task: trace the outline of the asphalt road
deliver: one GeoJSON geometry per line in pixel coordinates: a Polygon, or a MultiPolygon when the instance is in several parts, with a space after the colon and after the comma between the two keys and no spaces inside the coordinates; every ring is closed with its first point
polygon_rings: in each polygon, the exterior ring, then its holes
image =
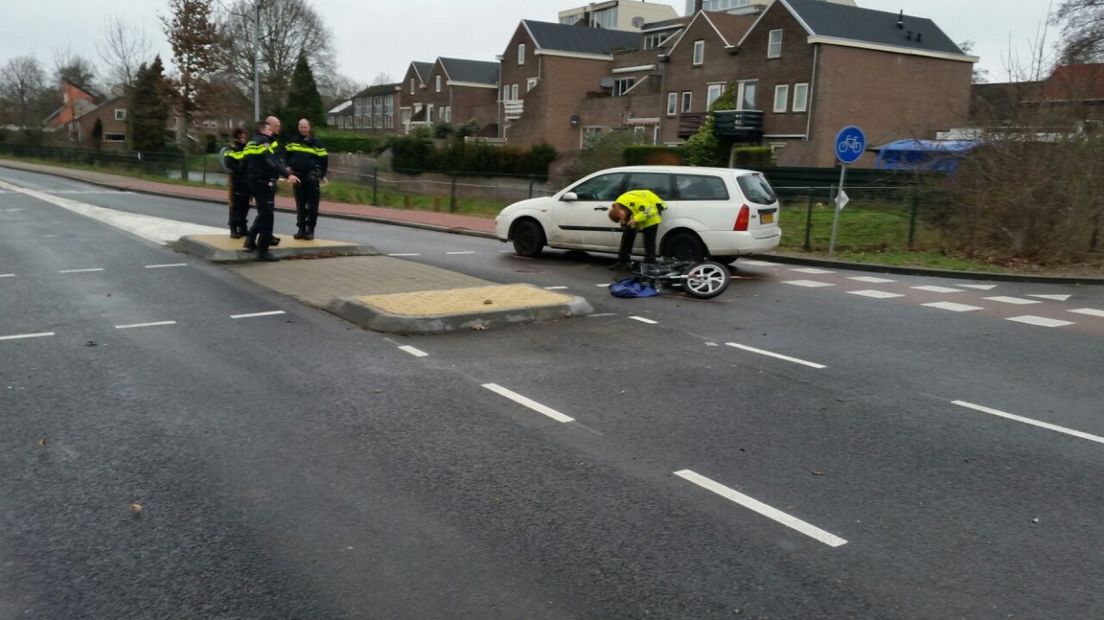
{"type": "MultiPolygon", "coordinates": [[[[812,273],[769,263],[740,264],[730,292],[710,303],[672,295],[650,300],[617,300],[602,290],[611,257],[555,253],[536,260],[518,259],[493,240],[324,218],[318,233],[373,244],[382,251],[500,282],[527,282],[583,294],[596,306],[595,316],[526,327],[401,340],[363,331],[213,267],[19,193],[0,193],[0,472],[0,617],[729,618],[1084,618],[1104,616],[1104,478],[1103,346],[1104,290],[1091,287],[952,281],[854,272],[812,273]]],[[[0,169],[0,181],[114,209],[221,227],[226,211],[218,205],[122,193],[37,174],[0,169]]],[[[277,214],[278,228],[288,232],[292,216],[277,214]]]]}

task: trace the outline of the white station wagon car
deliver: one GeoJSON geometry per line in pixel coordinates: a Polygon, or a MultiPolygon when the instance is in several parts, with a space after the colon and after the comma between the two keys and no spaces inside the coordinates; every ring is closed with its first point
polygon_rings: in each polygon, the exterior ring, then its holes
{"type": "MultiPolygon", "coordinates": [[[[607,213],[614,200],[624,191],[649,188],[665,201],[667,206],[658,233],[659,255],[686,260],[700,260],[707,257],[727,264],[742,255],[774,251],[780,243],[781,231],[778,221],[780,208],[776,195],[763,175],[751,170],[676,166],[631,166],[602,170],[583,178],[554,195],[520,201],[504,208],[496,218],[496,236],[503,241],[512,241],[516,254],[529,257],[539,256],[544,247],[617,253],[620,245],[621,229],[609,220],[607,213]]],[[[634,252],[642,254],[642,236],[638,235],[634,252]]]]}

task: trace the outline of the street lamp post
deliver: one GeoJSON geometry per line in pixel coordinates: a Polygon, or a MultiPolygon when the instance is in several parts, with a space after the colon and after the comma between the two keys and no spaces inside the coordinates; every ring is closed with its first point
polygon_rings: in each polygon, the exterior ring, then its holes
{"type": "Polygon", "coordinates": [[[260,83],[260,45],[259,45],[261,0],[255,0],[254,32],[254,110],[255,122],[259,122],[261,118],[260,83]]]}

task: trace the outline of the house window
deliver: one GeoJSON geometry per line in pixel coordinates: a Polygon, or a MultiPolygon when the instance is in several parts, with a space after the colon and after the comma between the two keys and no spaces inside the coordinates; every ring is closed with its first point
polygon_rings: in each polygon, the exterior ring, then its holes
{"type": "Polygon", "coordinates": [[[681,110],[683,113],[687,113],[691,112],[692,108],[692,92],[688,91],[682,93],[682,103],[681,110]]]}
{"type": "Polygon", "coordinates": [[[704,40],[697,40],[693,42],[693,53],[692,64],[695,66],[702,65],[704,60],[704,40]]]}
{"type": "Polygon", "coordinates": [[[517,65],[525,65],[525,59],[526,47],[524,43],[520,43],[517,47],[517,65]]]}
{"type": "Polygon", "coordinates": [[[437,75],[436,77],[435,75],[435,88],[436,92],[440,93],[442,89],[442,77],[441,75],[437,75]]]}
{"type": "Polygon", "coordinates": [[[593,12],[591,18],[591,26],[603,29],[612,30],[616,29],[617,23],[617,6],[593,12]]]}
{"type": "Polygon", "coordinates": [[[526,85],[526,92],[528,92],[535,88],[538,82],[538,78],[527,78],[526,85]]]}
{"type": "Polygon", "coordinates": [[[582,142],[581,146],[586,146],[597,140],[601,135],[604,128],[599,126],[600,127],[584,127],[582,131],[582,142]]]}
{"type": "Polygon", "coordinates": [[[780,58],[782,50],[783,29],[776,29],[769,32],[768,52],[767,57],[770,58],[780,58]]]}
{"type": "Polygon", "coordinates": [[[114,109],[114,117],[116,121],[126,121],[126,109],[114,109]]]}
{"type": "Polygon", "coordinates": [[[674,92],[669,92],[667,98],[667,111],[666,109],[667,116],[675,116],[677,109],[678,97],[678,93],[674,92]]]}
{"type": "Polygon", "coordinates": [[[619,78],[614,81],[612,93],[614,97],[624,96],[629,89],[631,89],[636,82],[635,78],[619,78]]]}
{"type": "Polygon", "coordinates": [[[757,80],[739,81],[737,93],[737,110],[756,110],[757,80]]]}
{"type": "Polygon", "coordinates": [[[719,98],[723,92],[724,84],[709,84],[707,87],[707,91],[706,110],[708,111],[715,101],[719,98]]]}
{"type": "Polygon", "coordinates": [[[808,84],[804,83],[794,84],[792,112],[807,112],[808,94],[808,84]]]}
{"type": "Polygon", "coordinates": [[[511,85],[511,95],[510,100],[518,100],[519,96],[519,85],[515,83],[511,85]]]}
{"type": "Polygon", "coordinates": [[[738,8],[742,8],[750,6],[750,0],[704,0],[702,9],[708,11],[723,11],[738,8]]]}
{"type": "Polygon", "coordinates": [[[125,142],[126,138],[125,134],[117,133],[105,133],[103,136],[103,142],[125,142]]]}
{"type": "Polygon", "coordinates": [[[451,106],[445,106],[443,109],[443,115],[445,123],[451,122],[451,106]]]}
{"type": "Polygon", "coordinates": [[[415,80],[414,78],[410,78],[409,83],[409,94],[414,96],[415,92],[415,80]]]}
{"type": "Polygon", "coordinates": [[[505,84],[502,86],[501,99],[503,101],[508,101],[509,99],[510,86],[505,84]]]}
{"type": "Polygon", "coordinates": [[[643,45],[645,50],[659,48],[667,39],[669,35],[668,33],[655,33],[651,34],[645,35],[643,45]]]}
{"type": "Polygon", "coordinates": [[[776,85],[774,95],[773,112],[778,113],[783,113],[787,112],[787,108],[789,97],[789,85],[776,85]]]}

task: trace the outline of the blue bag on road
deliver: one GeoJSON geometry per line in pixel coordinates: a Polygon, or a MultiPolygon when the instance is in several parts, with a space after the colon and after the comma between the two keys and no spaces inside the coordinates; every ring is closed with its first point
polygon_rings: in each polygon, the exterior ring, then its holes
{"type": "Polygon", "coordinates": [[[650,285],[640,282],[635,277],[626,277],[615,282],[609,285],[609,291],[613,296],[623,298],[641,298],[659,296],[658,291],[650,285]]]}

